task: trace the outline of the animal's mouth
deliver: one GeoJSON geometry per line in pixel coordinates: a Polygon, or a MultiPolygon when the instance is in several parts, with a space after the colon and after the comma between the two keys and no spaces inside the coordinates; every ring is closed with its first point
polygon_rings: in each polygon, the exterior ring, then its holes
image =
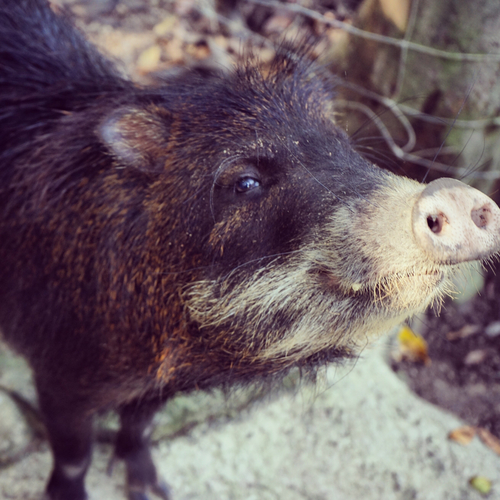
{"type": "Polygon", "coordinates": [[[400,272],[377,276],[371,279],[353,280],[349,281],[338,277],[327,269],[316,269],[313,272],[318,278],[324,286],[332,290],[336,290],[348,294],[361,294],[368,293],[389,287],[396,287],[398,284],[404,287],[419,283],[426,283],[438,286],[445,280],[447,273],[442,269],[438,269],[418,270],[412,269],[400,272]]]}
{"type": "Polygon", "coordinates": [[[352,283],[350,288],[354,293],[358,292],[374,290],[387,287],[396,286],[399,284],[409,286],[420,282],[431,283],[436,286],[440,285],[445,280],[446,274],[442,269],[433,269],[435,270],[418,271],[412,270],[384,275],[380,276],[375,279],[352,283]]]}
{"type": "Polygon", "coordinates": [[[385,317],[391,317],[408,316],[420,311],[433,304],[440,304],[446,295],[452,294],[453,287],[448,278],[450,274],[446,268],[421,269],[419,268],[373,276],[372,279],[356,280],[340,279],[325,270],[317,274],[318,283],[325,293],[333,296],[349,307],[360,307],[380,313],[385,317]]]}

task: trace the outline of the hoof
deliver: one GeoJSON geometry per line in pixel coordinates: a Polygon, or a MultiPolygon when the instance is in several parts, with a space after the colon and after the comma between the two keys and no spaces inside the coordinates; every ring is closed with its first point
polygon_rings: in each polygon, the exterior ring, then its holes
{"type": "Polygon", "coordinates": [[[129,488],[128,495],[128,500],[153,500],[153,498],[158,498],[162,500],[173,500],[170,494],[170,490],[167,484],[163,482],[159,482],[153,485],[149,485],[143,488],[139,489],[133,488],[129,488]]]}

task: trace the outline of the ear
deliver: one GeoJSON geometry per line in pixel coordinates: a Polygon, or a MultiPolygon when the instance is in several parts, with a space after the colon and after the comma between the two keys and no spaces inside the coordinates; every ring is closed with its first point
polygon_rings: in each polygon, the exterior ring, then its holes
{"type": "Polygon", "coordinates": [[[112,112],[101,124],[98,129],[98,134],[103,142],[118,161],[125,166],[135,167],[141,170],[152,172],[162,169],[167,149],[169,122],[169,116],[166,110],[153,107],[155,109],[126,107],[112,112]]]}

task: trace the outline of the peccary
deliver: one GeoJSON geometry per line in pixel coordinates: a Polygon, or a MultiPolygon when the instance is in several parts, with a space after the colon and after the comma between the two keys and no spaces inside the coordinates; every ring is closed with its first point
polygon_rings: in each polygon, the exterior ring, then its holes
{"type": "Polygon", "coordinates": [[[167,488],[159,481],[149,452],[147,430],[157,408],[177,392],[278,377],[295,367],[311,370],[326,363],[355,355],[366,343],[442,297],[451,287],[450,278],[462,262],[487,258],[500,249],[500,211],[484,194],[453,180],[438,180],[426,186],[379,169],[355,152],[348,138],[332,120],[333,89],[322,69],[282,48],[266,73],[251,57],[229,74],[214,74],[204,79],[189,74],[157,87],[143,88],[124,78],[64,19],[55,15],[44,0],[3,0],[0,7],[0,325],[5,337],[31,364],[55,462],[46,490],[50,500],[80,500],[86,498],[84,479],[90,460],[92,416],[99,410],[117,408],[123,425],[117,436],[116,456],[126,461],[129,499],[146,499],[149,492],[168,499],[167,488]]]}

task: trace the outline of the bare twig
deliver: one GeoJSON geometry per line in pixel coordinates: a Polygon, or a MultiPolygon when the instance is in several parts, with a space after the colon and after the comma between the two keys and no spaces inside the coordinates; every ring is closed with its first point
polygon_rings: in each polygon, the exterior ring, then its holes
{"type": "Polygon", "coordinates": [[[368,90],[361,86],[354,83],[339,80],[338,85],[348,88],[364,96],[379,102],[393,111],[396,109],[405,114],[426,122],[443,125],[452,125],[457,128],[468,129],[481,129],[493,125],[500,126],[500,116],[496,117],[476,119],[474,120],[463,120],[433,116],[415,109],[411,107],[397,102],[393,99],[381,95],[375,92],[368,90]]]}
{"type": "MultiPolygon", "coordinates": [[[[414,153],[411,153],[397,145],[382,120],[367,106],[357,102],[340,100],[336,102],[337,106],[358,111],[369,117],[373,124],[377,127],[380,132],[382,137],[395,157],[442,173],[451,174],[458,178],[469,178],[485,180],[495,180],[500,178],[500,172],[496,171],[477,172],[472,170],[468,167],[458,167],[441,163],[418,156],[414,153]]],[[[398,108],[397,107],[391,107],[391,112],[398,108]]],[[[414,132],[412,128],[411,133],[414,137],[414,132]]],[[[398,119],[402,115],[395,115],[398,119]]]]}
{"type": "Polygon", "coordinates": [[[320,13],[297,4],[280,3],[275,1],[267,0],[249,0],[250,2],[265,6],[283,9],[303,15],[339,29],[341,29],[353,35],[394,46],[399,47],[403,50],[411,50],[440,58],[457,61],[473,61],[477,62],[496,61],[500,61],[500,54],[495,54],[489,53],[485,54],[469,53],[459,53],[440,50],[403,39],[398,39],[378,34],[365,31],[343,22],[335,19],[326,18],[320,13]]]}
{"type": "MultiPolygon", "coordinates": [[[[393,97],[396,101],[400,94],[404,81],[406,68],[406,64],[408,55],[408,45],[407,47],[402,48],[400,54],[400,60],[398,68],[398,74],[394,94],[393,92],[393,97]]],[[[411,2],[410,14],[407,27],[404,36],[404,40],[409,41],[414,31],[415,26],[416,22],[418,9],[420,0],[415,0],[411,2]]]]}

